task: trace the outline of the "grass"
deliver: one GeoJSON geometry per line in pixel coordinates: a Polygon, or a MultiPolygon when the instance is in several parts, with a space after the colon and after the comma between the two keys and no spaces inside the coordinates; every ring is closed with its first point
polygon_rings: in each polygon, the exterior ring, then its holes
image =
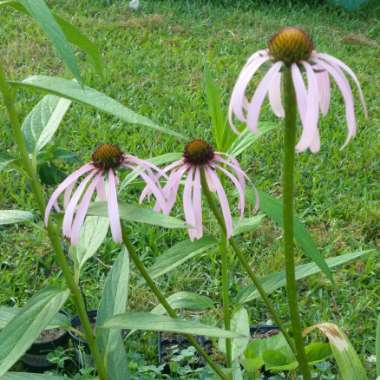
{"type": "MultiPolygon", "coordinates": [[[[361,11],[349,13],[323,5],[305,5],[301,2],[219,1],[142,1],[142,8],[136,12],[129,10],[125,1],[114,1],[111,6],[102,1],[68,0],[52,2],[57,12],[69,19],[97,43],[102,52],[105,65],[104,79],[96,75],[82,53],[78,52],[86,84],[108,94],[134,110],[153,119],[161,125],[184,133],[191,138],[212,138],[202,82],[204,66],[208,65],[223,93],[223,102],[226,107],[231,89],[240,69],[249,55],[266,44],[267,39],[283,25],[301,25],[311,32],[318,50],[329,52],[346,62],[357,74],[363,86],[369,110],[369,120],[365,121],[358,106],[359,135],[343,150],[339,149],[345,140],[346,128],[341,98],[335,94],[330,113],[320,123],[322,146],[318,155],[307,153],[297,156],[297,211],[308,226],[318,246],[325,256],[334,256],[346,252],[380,246],[379,132],[380,108],[378,97],[380,46],[380,7],[373,2],[361,11]]],[[[299,283],[302,294],[301,310],[306,325],[329,320],[342,326],[364,359],[374,353],[375,325],[380,310],[379,283],[379,264],[375,256],[337,270],[335,287],[320,275],[299,283]]],[[[39,220],[35,224],[0,229],[0,260],[2,271],[0,278],[0,304],[21,304],[46,283],[59,282],[61,275],[53,263],[51,250],[39,220]]],[[[81,160],[88,160],[95,146],[103,142],[117,143],[125,149],[144,158],[182,149],[182,143],[171,137],[139,127],[131,126],[76,103],[66,117],[55,140],[56,144],[77,153],[81,160]]],[[[7,10],[0,10],[0,55],[10,78],[20,80],[32,74],[60,75],[69,78],[38,27],[25,17],[7,10]]],[[[261,120],[275,121],[279,126],[243,155],[242,163],[258,187],[275,195],[280,195],[281,152],[281,126],[266,106],[261,120]]],[[[160,285],[167,294],[180,290],[191,290],[210,295],[219,303],[218,286],[219,266],[216,254],[212,253],[208,257],[190,263],[161,279],[160,285]]],[[[267,221],[240,243],[259,274],[283,269],[281,231],[267,221]]],[[[90,307],[96,307],[104,279],[118,248],[107,240],[98,256],[86,266],[82,282],[90,307]]],[[[184,234],[137,226],[133,230],[133,239],[147,266],[171,244],[184,238],[184,234]]],[[[0,173],[0,208],[33,209],[34,204],[25,178],[13,171],[0,173]]],[[[156,301],[147,288],[137,284],[137,275],[133,273],[130,308],[151,309],[156,301]]],[[[0,105],[0,146],[2,151],[14,151],[4,107],[0,105]]],[[[40,98],[40,94],[21,91],[18,95],[20,113],[24,116],[40,98]]],[[[260,301],[248,305],[252,323],[269,319],[260,301]]],[[[282,314],[286,315],[285,293],[281,291],[272,296],[282,314]]],[[[236,262],[233,268],[241,286],[248,283],[236,262]]],[[[135,198],[136,192],[130,191],[122,196],[135,198]]],[[[71,167],[59,164],[68,173],[71,167]]],[[[373,364],[366,363],[373,370],[373,364]]]]}

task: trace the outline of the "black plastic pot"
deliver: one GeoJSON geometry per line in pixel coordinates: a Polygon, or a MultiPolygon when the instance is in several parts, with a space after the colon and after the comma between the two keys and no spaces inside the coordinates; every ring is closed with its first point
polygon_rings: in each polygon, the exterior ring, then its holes
{"type": "Polygon", "coordinates": [[[69,334],[64,330],[56,328],[56,329],[45,330],[39,337],[43,336],[43,340],[37,341],[30,347],[22,357],[21,361],[26,368],[31,372],[38,373],[42,373],[48,370],[56,368],[56,365],[48,360],[48,354],[52,352],[59,347],[67,348],[69,340],[69,334]]]}
{"type": "MultiPolygon", "coordinates": [[[[75,350],[75,354],[76,360],[81,369],[93,365],[93,361],[92,359],[87,341],[81,337],[75,334],[75,332],[70,331],[69,334],[75,350]]],[[[95,331],[96,320],[97,314],[97,310],[91,310],[87,312],[90,323],[93,324],[95,331]]],[[[71,326],[77,330],[82,331],[81,324],[79,316],[75,316],[71,321],[71,326]]]]}

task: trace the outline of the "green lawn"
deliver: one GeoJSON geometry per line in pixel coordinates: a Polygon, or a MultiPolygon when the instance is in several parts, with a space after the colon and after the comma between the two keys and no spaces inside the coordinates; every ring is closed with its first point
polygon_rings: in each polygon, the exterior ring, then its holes
{"type": "MultiPolygon", "coordinates": [[[[312,34],[317,50],[333,54],[348,64],[358,75],[363,87],[369,110],[369,121],[365,120],[358,104],[359,135],[343,150],[339,150],[347,134],[341,98],[335,93],[331,111],[320,123],[322,146],[319,155],[305,153],[297,156],[297,211],[310,230],[321,251],[327,257],[380,246],[380,133],[379,71],[380,55],[380,6],[371,5],[358,12],[348,13],[325,6],[288,5],[286,1],[271,2],[257,1],[142,1],[142,9],[133,13],[127,6],[127,1],[115,1],[109,7],[99,0],[50,1],[57,12],[71,21],[98,44],[104,59],[104,79],[97,76],[83,54],[78,52],[86,84],[108,94],[139,113],[149,117],[161,125],[183,133],[192,138],[212,138],[202,81],[204,66],[208,65],[223,93],[225,106],[240,69],[249,55],[266,45],[268,38],[284,25],[299,25],[312,34]]],[[[302,294],[301,310],[306,325],[329,320],[341,325],[364,358],[374,353],[375,322],[380,310],[380,265],[374,254],[370,259],[341,268],[336,275],[336,286],[332,285],[321,275],[299,283],[302,294]]],[[[61,275],[53,263],[52,252],[39,219],[36,224],[0,229],[0,304],[21,304],[47,282],[61,281],[61,275]]],[[[56,144],[77,153],[83,162],[89,160],[91,153],[98,144],[106,142],[117,143],[125,150],[144,158],[183,149],[182,143],[169,136],[136,126],[131,126],[86,107],[75,104],[65,119],[55,140],[56,144]]],[[[25,17],[4,9],[0,13],[0,56],[11,79],[21,79],[33,74],[61,75],[70,78],[38,27],[25,17]]],[[[242,156],[242,164],[258,187],[275,195],[280,196],[282,144],[281,126],[266,106],[261,120],[274,121],[279,125],[242,156]]],[[[216,252],[185,266],[161,279],[160,285],[167,294],[180,290],[191,290],[210,295],[219,303],[218,287],[219,267],[216,252]]],[[[242,245],[256,271],[263,274],[283,268],[281,232],[267,219],[254,233],[246,235],[242,245]]],[[[96,307],[105,274],[111,264],[118,248],[109,240],[103,246],[98,256],[87,264],[83,281],[88,303],[92,307],[96,307]]],[[[147,266],[171,244],[184,238],[184,234],[137,226],[133,230],[133,239],[147,266]]],[[[0,173],[0,208],[33,208],[34,204],[26,180],[15,171],[0,173]]],[[[138,283],[133,273],[130,307],[149,310],[156,302],[149,290],[138,283]]],[[[0,150],[13,150],[5,108],[0,105],[0,150]]],[[[41,95],[21,91],[18,98],[20,112],[25,116],[41,95]]],[[[261,301],[248,304],[253,323],[269,319],[261,301]]],[[[286,316],[285,292],[281,291],[272,296],[282,314],[286,316]]],[[[248,283],[236,262],[234,268],[240,286],[248,283]]],[[[137,191],[123,192],[123,198],[136,198],[137,191]]],[[[69,172],[72,166],[60,164],[62,169],[69,172]]]]}

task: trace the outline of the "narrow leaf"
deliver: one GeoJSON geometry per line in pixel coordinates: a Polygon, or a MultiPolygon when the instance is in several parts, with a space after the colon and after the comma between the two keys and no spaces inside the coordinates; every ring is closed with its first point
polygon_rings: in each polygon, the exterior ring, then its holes
{"type": "MultiPolygon", "coordinates": [[[[269,294],[286,285],[286,276],[285,272],[274,272],[260,279],[260,281],[266,292],[269,294]]],[[[365,251],[360,251],[346,254],[326,259],[326,262],[330,269],[343,264],[346,264],[360,257],[363,257],[370,253],[377,252],[374,250],[369,250],[365,251]]],[[[309,263],[307,264],[303,264],[296,267],[296,279],[299,280],[321,272],[320,268],[314,263],[309,263]]],[[[249,285],[240,291],[237,296],[237,303],[242,304],[259,298],[260,296],[254,285],[249,285]]]]}
{"type": "MultiPolygon", "coordinates": [[[[182,291],[173,294],[166,299],[172,308],[177,309],[203,310],[208,309],[213,307],[213,301],[209,297],[196,294],[197,293],[182,291]]],[[[152,309],[151,313],[158,314],[162,315],[166,313],[166,311],[163,306],[159,304],[152,309]]]]}
{"type": "Polygon", "coordinates": [[[368,379],[366,372],[358,356],[346,335],[341,330],[339,327],[332,323],[319,323],[304,330],[305,335],[309,333],[315,329],[319,329],[328,339],[335,359],[339,368],[339,371],[342,379],[347,380],[364,380],[368,379]]]}
{"type": "Polygon", "coordinates": [[[233,222],[233,236],[235,236],[243,233],[250,232],[258,227],[261,223],[264,218],[264,214],[260,214],[255,216],[247,218],[234,218],[233,222]]]}
{"type": "Polygon", "coordinates": [[[74,54],[61,28],[50,11],[46,4],[43,0],[17,0],[27,11],[32,18],[38,23],[52,43],[61,58],[66,65],[78,81],[81,81],[80,71],[74,54]]]}
{"type": "Polygon", "coordinates": [[[24,353],[36,339],[53,318],[66,300],[69,294],[68,290],[63,291],[51,288],[47,288],[40,292],[30,299],[17,316],[10,321],[7,325],[0,333],[0,377],[4,375],[24,353]]]}
{"type": "Polygon", "coordinates": [[[181,134],[159,126],[148,118],[140,115],[113,99],[104,94],[86,86],[81,86],[78,82],[57,77],[41,76],[32,76],[21,82],[12,82],[10,83],[16,86],[37,89],[70,99],[74,101],[88,105],[118,118],[128,123],[135,124],[140,124],[158,131],[175,136],[184,140],[185,137],[181,134]]]}
{"type": "MultiPolygon", "coordinates": [[[[123,203],[119,203],[120,218],[128,222],[133,222],[144,223],[173,229],[182,228],[188,228],[185,222],[179,219],[156,212],[151,209],[142,207],[135,205],[123,203]]],[[[89,207],[88,215],[92,215],[99,216],[108,217],[108,207],[106,202],[96,202],[89,207]]]]}
{"type": "Polygon", "coordinates": [[[24,121],[22,127],[28,151],[35,156],[41,151],[44,146],[49,143],[57,130],[65,114],[70,107],[71,101],[67,99],[58,97],[51,95],[47,95],[37,104],[27,116],[24,121]]]}
{"type": "MultiPolygon", "coordinates": [[[[294,235],[295,239],[300,246],[307,257],[316,263],[323,273],[333,282],[333,278],[331,272],[324,259],[321,253],[320,253],[310,235],[305,227],[295,215],[294,220],[294,235]]],[[[273,220],[278,225],[282,228],[283,220],[282,202],[279,200],[259,190],[260,206],[260,210],[273,220]]]]}
{"type": "Polygon", "coordinates": [[[218,243],[216,239],[210,236],[206,236],[201,239],[193,241],[187,240],[180,242],[173,246],[168,250],[158,257],[156,261],[148,270],[149,273],[152,278],[156,278],[174,269],[185,262],[192,258],[194,258],[204,253],[208,250],[216,246],[218,243]]]}
{"type": "MultiPolygon", "coordinates": [[[[123,248],[113,265],[106,280],[97,316],[97,324],[102,325],[106,320],[111,318],[126,311],[128,299],[129,269],[129,255],[126,249],[123,248]]],[[[110,378],[116,380],[124,380],[129,378],[127,364],[128,360],[120,330],[114,329],[110,330],[102,329],[97,329],[96,336],[98,345],[103,354],[110,378]]]]}
{"type": "Polygon", "coordinates": [[[0,172],[4,170],[10,165],[16,161],[17,159],[11,155],[7,153],[3,152],[4,153],[0,153],[0,172]]]}
{"type": "Polygon", "coordinates": [[[33,215],[31,212],[18,210],[0,210],[0,225],[5,225],[12,224],[29,221],[33,219],[33,215]]]}
{"type": "Polygon", "coordinates": [[[152,331],[163,331],[177,333],[196,335],[200,335],[212,337],[222,337],[239,338],[241,335],[231,331],[227,331],[213,326],[206,325],[202,323],[195,321],[171,318],[165,315],[160,315],[143,312],[130,312],[118,315],[105,322],[100,328],[109,328],[128,329],[152,331]]]}
{"type": "Polygon", "coordinates": [[[86,219],[84,224],[81,229],[79,242],[77,246],[71,248],[71,254],[73,258],[76,263],[78,272],[82,269],[83,265],[93,256],[94,256],[106,237],[108,231],[109,225],[109,219],[107,218],[92,216],[88,216],[86,219]]]}
{"type": "Polygon", "coordinates": [[[236,157],[241,154],[251,146],[262,136],[268,132],[275,128],[276,125],[272,123],[261,123],[259,128],[258,133],[253,133],[247,128],[241,133],[228,149],[227,153],[231,155],[236,157]]]}

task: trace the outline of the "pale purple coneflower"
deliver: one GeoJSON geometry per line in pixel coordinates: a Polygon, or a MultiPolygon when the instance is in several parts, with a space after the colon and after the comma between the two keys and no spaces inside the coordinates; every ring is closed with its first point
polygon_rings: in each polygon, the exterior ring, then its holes
{"type": "Polygon", "coordinates": [[[254,132],[258,131],[258,121],[262,104],[267,94],[272,109],[276,116],[283,118],[285,114],[281,97],[281,84],[282,72],[285,67],[290,69],[296,96],[297,105],[302,125],[302,134],[296,148],[299,152],[308,149],[315,153],[320,150],[320,139],[318,127],[319,111],[324,117],[329,110],[331,86],[330,79],[334,80],[344,100],[348,132],[343,148],[356,133],[356,122],[353,97],[350,85],[346,77],[347,73],[351,77],[358,89],[365,116],[367,117],[367,111],[361,87],[355,74],[347,65],[338,59],[328,54],[315,51],[313,43],[309,35],[302,30],[294,27],[289,27],[282,30],[272,37],[268,44],[268,48],[258,51],[251,56],[242,70],[232,92],[229,108],[229,121],[232,128],[237,132],[232,120],[234,115],[254,132]],[[261,66],[269,61],[271,65],[259,84],[250,101],[246,98],[246,90],[251,79],[261,66]],[[307,87],[303,77],[304,72],[307,79],[307,87]]]}
{"type": "Polygon", "coordinates": [[[109,144],[103,144],[98,147],[92,155],[92,161],[82,166],[67,177],[57,188],[53,193],[46,208],[45,215],[45,223],[48,224],[48,219],[53,207],[59,212],[58,199],[64,192],[63,200],[64,212],[62,227],[63,235],[70,239],[72,245],[76,245],[79,240],[81,227],[84,221],[92,198],[95,193],[100,201],[107,201],[108,207],[108,216],[112,235],[114,242],[122,242],[122,236],[118,204],[117,195],[117,187],[118,179],[116,171],[120,166],[136,172],[146,184],[147,187],[155,197],[159,206],[165,208],[165,200],[157,180],[159,176],[160,170],[153,164],[128,154],[124,154],[117,145],[109,144]],[[84,176],[82,179],[77,186],[78,180],[84,176]],[[108,179],[107,183],[104,179],[108,179]]]}
{"type": "MultiPolygon", "coordinates": [[[[236,159],[223,153],[214,152],[213,146],[202,140],[194,140],[185,146],[183,158],[174,162],[162,169],[162,174],[168,175],[167,182],[163,188],[163,192],[166,200],[165,208],[157,202],[155,209],[169,215],[175,203],[182,178],[184,182],[183,198],[182,203],[186,222],[190,227],[188,231],[191,240],[200,239],[203,235],[202,208],[202,189],[201,170],[204,174],[208,188],[211,192],[215,192],[218,198],[225,224],[227,238],[232,237],[233,227],[231,212],[229,204],[224,187],[219,177],[219,173],[222,173],[228,177],[238,192],[239,196],[239,203],[238,208],[242,217],[245,206],[245,180],[246,176],[236,159]]],[[[140,201],[149,196],[151,192],[148,185],[141,194],[140,201]]]]}

